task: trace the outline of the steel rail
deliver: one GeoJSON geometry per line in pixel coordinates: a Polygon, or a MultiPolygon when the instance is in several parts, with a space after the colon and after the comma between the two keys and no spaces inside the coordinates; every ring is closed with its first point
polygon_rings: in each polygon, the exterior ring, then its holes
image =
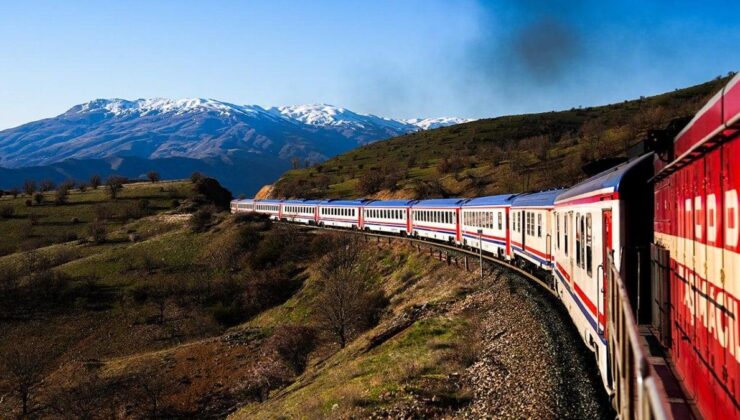
{"type": "MultiPolygon", "coordinates": [[[[422,239],[410,236],[403,236],[390,233],[376,232],[372,232],[356,229],[347,229],[313,225],[297,224],[290,222],[279,221],[278,223],[284,223],[310,229],[332,231],[344,233],[361,234],[365,236],[403,240],[413,243],[417,243],[453,251],[459,253],[463,253],[478,259],[480,255],[478,250],[470,250],[445,243],[422,239]]],[[[517,273],[536,283],[555,297],[559,298],[557,292],[551,288],[548,284],[533,274],[526,271],[521,268],[493,256],[489,254],[483,253],[481,257],[485,260],[517,273]]]]}

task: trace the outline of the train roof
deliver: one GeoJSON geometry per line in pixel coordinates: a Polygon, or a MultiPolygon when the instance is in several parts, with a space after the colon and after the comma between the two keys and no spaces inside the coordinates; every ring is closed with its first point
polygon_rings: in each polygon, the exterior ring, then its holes
{"type": "Polygon", "coordinates": [[[274,204],[278,204],[283,202],[283,200],[275,199],[266,199],[262,200],[254,200],[259,203],[274,204]]]}
{"type": "Polygon", "coordinates": [[[463,205],[463,207],[476,206],[508,206],[512,204],[512,200],[517,196],[514,194],[503,194],[499,195],[489,196],[473,198],[466,201],[463,205]]]}
{"type": "Polygon", "coordinates": [[[434,199],[420,200],[413,205],[413,207],[458,207],[468,200],[464,198],[449,198],[447,199],[434,199]]]}
{"type": "Polygon", "coordinates": [[[563,189],[558,189],[552,190],[522,194],[515,197],[512,202],[512,207],[546,207],[553,206],[557,196],[566,190],[563,189]]]}
{"type": "Polygon", "coordinates": [[[374,201],[368,202],[364,205],[367,207],[406,207],[414,204],[417,200],[376,200],[374,201]]]}
{"type": "Polygon", "coordinates": [[[325,200],[318,203],[325,206],[357,206],[362,205],[369,200],[325,200]]]}
{"type": "Polygon", "coordinates": [[[556,201],[558,202],[575,197],[597,191],[612,192],[619,191],[621,181],[630,171],[642,163],[646,161],[652,162],[653,153],[649,153],[638,158],[625,162],[577,184],[558,195],[556,201]]]}
{"type": "Polygon", "coordinates": [[[285,204],[304,204],[302,205],[311,204],[317,204],[321,202],[321,200],[317,200],[297,199],[293,199],[289,200],[283,200],[282,203],[285,204]]]}

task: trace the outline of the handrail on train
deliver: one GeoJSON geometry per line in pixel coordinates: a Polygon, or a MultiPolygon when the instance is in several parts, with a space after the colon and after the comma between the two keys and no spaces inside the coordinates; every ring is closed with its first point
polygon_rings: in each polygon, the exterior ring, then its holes
{"type": "Polygon", "coordinates": [[[667,419],[672,418],[665,396],[660,392],[652,369],[640,343],[637,323],[622,279],[619,272],[615,266],[612,255],[607,255],[607,272],[609,312],[608,321],[609,325],[608,348],[612,356],[612,362],[610,367],[615,400],[614,404],[620,419],[667,419]]]}

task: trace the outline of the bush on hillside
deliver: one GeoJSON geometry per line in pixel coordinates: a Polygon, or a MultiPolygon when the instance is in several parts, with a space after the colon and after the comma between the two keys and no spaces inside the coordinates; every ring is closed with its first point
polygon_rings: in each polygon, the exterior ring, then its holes
{"type": "Polygon", "coordinates": [[[0,217],[7,219],[12,218],[15,213],[15,208],[9,205],[5,205],[7,206],[0,207],[0,217]]]}
{"type": "Polygon", "coordinates": [[[193,188],[194,198],[193,196],[194,201],[201,203],[208,203],[212,204],[220,211],[225,211],[229,209],[232,198],[232,193],[220,185],[220,184],[216,179],[205,177],[201,177],[196,180],[193,188]]]}
{"type": "Polygon", "coordinates": [[[106,238],[107,232],[105,225],[101,220],[96,218],[88,226],[88,232],[90,240],[95,243],[98,244],[105,242],[106,238]]]}
{"type": "Polygon", "coordinates": [[[211,222],[213,217],[213,211],[214,209],[210,206],[204,206],[197,210],[192,216],[189,223],[191,230],[196,233],[206,231],[211,222]]]}

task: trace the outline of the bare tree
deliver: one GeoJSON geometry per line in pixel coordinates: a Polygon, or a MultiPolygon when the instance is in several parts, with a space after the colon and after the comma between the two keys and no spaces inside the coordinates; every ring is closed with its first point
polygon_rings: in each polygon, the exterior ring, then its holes
{"type": "Polygon", "coordinates": [[[324,329],[335,336],[342,348],[358,333],[371,324],[371,320],[379,311],[384,300],[382,294],[372,282],[372,267],[366,263],[363,250],[363,245],[357,237],[342,235],[335,238],[336,245],[334,250],[326,255],[322,260],[319,267],[319,290],[316,308],[320,325],[324,329]]]}
{"type": "Polygon", "coordinates": [[[10,393],[15,397],[17,409],[21,418],[26,418],[43,408],[36,400],[37,392],[42,382],[46,370],[54,359],[57,350],[55,346],[37,339],[29,339],[22,345],[17,345],[0,354],[0,374],[5,380],[8,385],[10,393]]]}
{"type": "Polygon", "coordinates": [[[147,174],[147,178],[151,181],[149,182],[155,183],[160,181],[160,176],[158,172],[154,171],[149,171],[147,174]]]}
{"type": "Polygon", "coordinates": [[[94,175],[90,177],[89,182],[90,186],[94,189],[97,189],[101,184],[101,177],[98,175],[94,175]]]}
{"type": "Polygon", "coordinates": [[[123,184],[127,181],[124,177],[112,175],[107,178],[106,183],[108,193],[111,199],[117,199],[118,193],[122,190],[123,184]]]}
{"type": "Polygon", "coordinates": [[[46,179],[41,181],[39,185],[39,190],[40,188],[41,192],[53,191],[56,185],[52,180],[46,179]]]}
{"type": "Polygon", "coordinates": [[[36,184],[34,180],[25,180],[23,186],[23,190],[26,195],[31,196],[36,190],[36,184]]]}
{"type": "Polygon", "coordinates": [[[64,183],[59,185],[55,192],[54,199],[55,204],[60,205],[64,204],[67,202],[69,195],[69,188],[68,184],[64,183]]]}
{"type": "Polygon", "coordinates": [[[99,244],[105,242],[107,233],[105,225],[103,221],[99,218],[95,218],[88,227],[88,231],[90,236],[90,240],[95,243],[99,244]]]}

